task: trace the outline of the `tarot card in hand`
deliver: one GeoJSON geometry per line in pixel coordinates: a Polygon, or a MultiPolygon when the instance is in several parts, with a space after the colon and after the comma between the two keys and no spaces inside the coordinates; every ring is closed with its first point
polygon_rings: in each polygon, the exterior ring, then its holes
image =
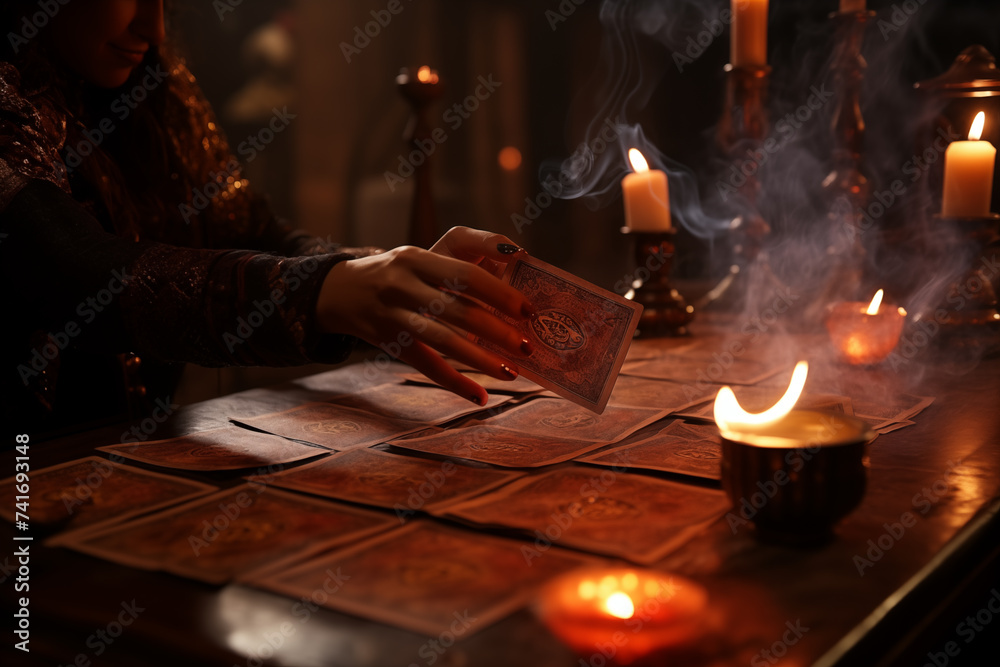
{"type": "Polygon", "coordinates": [[[395,517],[267,487],[262,484],[246,484],[107,530],[75,532],[59,538],[58,544],[121,564],[144,569],[159,569],[209,583],[222,584],[242,573],[258,569],[275,560],[307,555],[338,544],[400,525],[395,517]]]}
{"type": "Polygon", "coordinates": [[[483,467],[476,468],[452,462],[405,456],[367,449],[358,449],[332,455],[322,460],[266,477],[268,484],[307,493],[393,509],[401,521],[420,510],[427,511],[437,510],[520,477],[518,473],[499,471],[483,467]]]}
{"type": "Polygon", "coordinates": [[[164,440],[99,447],[98,450],[107,452],[138,461],[163,467],[196,471],[232,470],[285,464],[327,454],[327,450],[299,443],[274,435],[235,426],[229,426],[164,440]]]}
{"type": "Polygon", "coordinates": [[[323,606],[436,637],[449,630],[465,637],[485,628],[523,605],[536,595],[540,585],[557,575],[593,563],[594,559],[557,548],[548,549],[543,556],[529,561],[525,550],[535,550],[532,542],[509,539],[445,526],[419,519],[402,528],[345,549],[319,555],[292,567],[278,566],[247,576],[244,581],[299,599],[327,586],[332,575],[341,574],[347,583],[333,595],[327,596],[323,606]]]}
{"type": "MultiPolygon", "coordinates": [[[[119,464],[97,456],[93,456],[33,471],[30,477],[30,516],[32,522],[54,528],[73,530],[120,522],[131,517],[216,491],[217,487],[181,478],[169,476],[119,464]]],[[[0,515],[12,522],[15,518],[15,477],[0,481],[0,515]]]]}
{"type": "MultiPolygon", "coordinates": [[[[503,280],[522,292],[536,308],[537,317],[524,322],[509,320],[533,346],[535,351],[529,358],[516,360],[522,375],[565,398],[598,413],[603,412],[629,348],[642,310],[642,306],[598,287],[535,258],[527,257],[508,264],[503,280]]],[[[503,356],[505,352],[491,343],[478,338],[478,344],[503,356]]]]}
{"type": "Polygon", "coordinates": [[[663,471],[716,480],[721,479],[721,447],[716,426],[704,424],[691,424],[680,421],[674,421],[654,435],[639,441],[578,459],[578,461],[602,465],[663,471]]]}
{"type": "Polygon", "coordinates": [[[543,533],[556,542],[600,554],[619,557],[642,564],[655,562],[681,545],[710,522],[722,516],[730,505],[723,492],[624,472],[619,469],[604,469],[581,466],[571,466],[524,478],[472,500],[461,503],[447,511],[446,516],[490,527],[499,526],[515,528],[534,534],[543,533]]]}

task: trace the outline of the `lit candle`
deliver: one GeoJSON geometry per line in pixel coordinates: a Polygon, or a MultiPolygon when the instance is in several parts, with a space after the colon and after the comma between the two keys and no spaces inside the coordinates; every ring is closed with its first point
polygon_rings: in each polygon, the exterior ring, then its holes
{"type": "Polygon", "coordinates": [[[827,540],[835,523],[855,508],[863,498],[867,475],[866,444],[876,436],[867,424],[848,415],[793,409],[805,384],[809,366],[804,361],[797,364],[786,392],[772,408],[757,414],[745,412],[728,386],[719,390],[714,407],[714,416],[721,435],[721,458],[720,475],[723,488],[734,507],[725,517],[733,532],[752,521],[760,538],[785,543],[820,543],[827,540]]]}
{"type": "Polygon", "coordinates": [[[631,148],[628,153],[634,172],[625,176],[622,181],[626,226],[633,232],[652,232],[667,231],[671,229],[667,176],[663,171],[649,169],[647,161],[637,149],[631,148]]]}
{"type": "Polygon", "coordinates": [[[840,13],[851,13],[862,12],[866,10],[866,0],[840,0],[840,13]]]}
{"type": "Polygon", "coordinates": [[[733,67],[764,67],[767,63],[767,28],[768,0],[732,0],[731,52],[731,59],[733,67]]]}
{"type": "Polygon", "coordinates": [[[556,636],[581,656],[590,656],[611,646],[615,649],[614,664],[628,664],[652,652],[688,645],[704,634],[709,617],[707,591],[697,583],[675,575],[636,568],[585,568],[558,577],[544,588],[535,607],[536,614],[556,636]]]}
{"type": "Polygon", "coordinates": [[[996,151],[995,147],[987,141],[980,140],[985,122],[985,113],[979,111],[971,127],[968,141],[955,141],[948,146],[945,156],[942,216],[954,218],[972,218],[989,216],[996,151]]]}
{"type": "Polygon", "coordinates": [[[883,290],[879,289],[866,309],[864,302],[849,302],[836,304],[831,308],[826,321],[826,327],[835,346],[845,360],[852,364],[866,365],[878,363],[887,357],[896,346],[900,338],[907,312],[902,307],[882,306],[883,290]]]}

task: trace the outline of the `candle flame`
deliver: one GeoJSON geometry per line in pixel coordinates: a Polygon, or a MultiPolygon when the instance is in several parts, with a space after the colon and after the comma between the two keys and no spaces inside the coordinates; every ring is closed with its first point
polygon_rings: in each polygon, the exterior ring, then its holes
{"type": "Polygon", "coordinates": [[[634,614],[635,608],[632,600],[625,592],[615,592],[605,600],[605,608],[608,613],[613,616],[622,619],[630,619],[634,614]]]}
{"type": "Polygon", "coordinates": [[[438,80],[438,75],[428,66],[421,66],[417,72],[417,79],[422,83],[436,83],[438,80]]]}
{"type": "Polygon", "coordinates": [[[647,162],[641,152],[634,148],[628,150],[628,157],[633,169],[636,173],[647,172],[649,168],[647,162]]]}
{"type": "Polygon", "coordinates": [[[883,290],[879,289],[875,294],[867,309],[866,313],[869,315],[877,315],[883,298],[883,290]]]}
{"type": "Polygon", "coordinates": [[[985,113],[981,110],[976,116],[972,124],[968,137],[969,140],[980,140],[984,128],[985,120],[985,113]]]}
{"type": "Polygon", "coordinates": [[[722,430],[728,430],[734,427],[738,430],[742,426],[759,426],[777,422],[788,414],[793,408],[803,390],[808,372],[808,362],[800,361],[796,365],[791,378],[789,386],[784,395],[770,409],[760,413],[748,413],[740,405],[731,388],[726,385],[718,392],[714,406],[714,415],[717,426],[722,430]]]}

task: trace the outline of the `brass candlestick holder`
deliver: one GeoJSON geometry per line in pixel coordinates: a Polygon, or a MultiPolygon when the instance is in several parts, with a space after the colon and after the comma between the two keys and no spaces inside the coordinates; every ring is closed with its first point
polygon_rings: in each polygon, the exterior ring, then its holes
{"type": "Polygon", "coordinates": [[[771,231],[770,226],[758,211],[760,185],[757,175],[760,165],[754,162],[770,129],[767,107],[768,90],[771,70],[769,66],[735,66],[728,63],[724,69],[726,80],[725,107],[717,129],[717,145],[729,163],[732,173],[727,191],[733,198],[734,215],[729,225],[732,243],[733,257],[729,273],[699,301],[699,307],[711,307],[730,308],[738,305],[747,288],[745,267],[755,262],[767,263],[763,250],[764,244],[771,231]]]}
{"type": "Polygon", "coordinates": [[[635,334],[635,338],[650,338],[689,335],[687,327],[694,318],[694,310],[670,283],[670,276],[675,250],[674,240],[676,232],[672,230],[655,232],[634,231],[624,226],[621,232],[633,238],[636,270],[633,275],[632,289],[625,296],[644,307],[635,334]]]}
{"type": "Polygon", "coordinates": [[[951,218],[935,217],[939,224],[951,226],[961,231],[965,242],[957,241],[951,252],[957,254],[968,252],[970,246],[974,250],[972,267],[960,275],[948,288],[945,300],[934,313],[934,320],[941,327],[942,343],[949,347],[982,347],[984,338],[993,338],[993,346],[998,343],[996,336],[1000,331],[1000,313],[997,308],[997,274],[988,252],[989,247],[1000,245],[1000,215],[992,213],[986,216],[973,218],[951,218]]]}
{"type": "Polygon", "coordinates": [[[414,193],[408,237],[408,244],[429,249],[439,236],[436,221],[432,183],[431,154],[437,140],[426,118],[426,109],[443,94],[444,86],[437,72],[429,67],[423,66],[418,68],[404,68],[396,78],[397,87],[401,94],[411,105],[412,114],[404,135],[411,148],[410,161],[414,169],[414,193]]]}

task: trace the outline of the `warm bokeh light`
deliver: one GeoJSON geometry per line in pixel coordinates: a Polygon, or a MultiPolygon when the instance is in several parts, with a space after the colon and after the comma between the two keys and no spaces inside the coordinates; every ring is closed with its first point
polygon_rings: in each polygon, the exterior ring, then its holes
{"type": "Polygon", "coordinates": [[[621,619],[630,619],[634,614],[634,604],[631,598],[625,592],[615,592],[605,600],[605,609],[611,615],[621,619]]]}
{"type": "Polygon", "coordinates": [[[417,72],[417,79],[422,83],[438,83],[438,74],[428,66],[421,66],[417,72]]]}
{"type": "Polygon", "coordinates": [[[877,315],[883,298],[883,290],[879,289],[875,294],[868,307],[866,311],[867,315],[877,315]]]}
{"type": "Polygon", "coordinates": [[[976,141],[981,139],[982,134],[985,122],[985,113],[981,110],[976,116],[973,122],[967,139],[976,141]]]}
{"type": "Polygon", "coordinates": [[[509,171],[513,171],[519,168],[522,162],[522,154],[518,149],[512,146],[507,146],[500,150],[498,154],[498,162],[502,169],[509,171]]]}
{"type": "Polygon", "coordinates": [[[786,416],[793,408],[803,390],[808,373],[808,362],[800,361],[796,365],[788,388],[785,393],[774,406],[763,412],[754,414],[746,412],[740,405],[731,388],[727,386],[719,390],[714,407],[714,415],[717,426],[722,430],[738,429],[744,426],[754,427],[776,422],[786,416]]]}
{"type": "Polygon", "coordinates": [[[649,168],[646,160],[642,154],[636,148],[631,148],[628,152],[629,160],[632,166],[633,170],[637,173],[647,172],[649,168]]]}

